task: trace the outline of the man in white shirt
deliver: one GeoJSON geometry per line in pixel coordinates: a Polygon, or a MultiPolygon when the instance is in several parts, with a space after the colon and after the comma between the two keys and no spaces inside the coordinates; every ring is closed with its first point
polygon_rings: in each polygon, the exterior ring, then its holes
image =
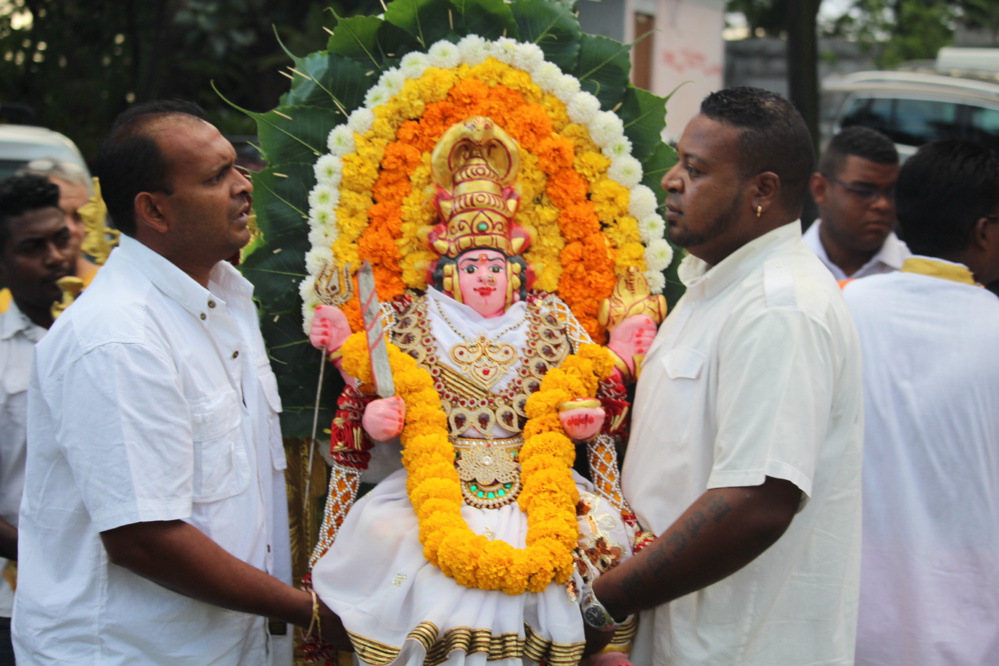
{"type": "Polygon", "coordinates": [[[798,220],[813,159],[810,136],[798,112],[779,95],[753,88],[731,88],[708,95],[678,143],[679,162],[664,176],[670,240],[688,250],[679,272],[688,290],[663,324],[643,363],[622,479],[623,492],[643,524],[659,536],[652,544],[593,583],[594,603],[615,619],[643,610],[631,660],[642,665],[753,665],[850,664],[853,658],[859,571],[861,435],[860,354],[856,333],[835,280],[802,241],[798,220]]]}
{"type": "Polygon", "coordinates": [[[999,349],[994,342],[999,328],[999,300],[980,285],[999,279],[999,159],[986,146],[952,138],[923,146],[902,167],[897,185],[899,221],[914,253],[898,272],[849,283],[843,292],[857,325],[863,352],[865,408],[864,504],[861,588],[856,663],[868,666],[978,665],[995,662],[999,647],[999,453],[999,349]]]}
{"type": "Polygon", "coordinates": [[[818,171],[813,174],[809,186],[820,216],[806,231],[804,239],[838,281],[898,270],[910,253],[905,244],[893,233],[896,223],[894,190],[899,168],[899,156],[892,141],[874,130],[858,125],[843,130],[832,138],[819,161],[818,171]]]}
{"type": "Polygon", "coordinates": [[[250,284],[226,261],[249,240],[250,183],[235,165],[235,151],[196,105],[181,102],[156,102],[131,108],[118,118],[97,159],[104,197],[123,239],[95,280],[36,347],[28,398],[28,450],[19,528],[20,571],[12,626],[18,664],[79,663],[124,664],[265,664],[274,652],[264,617],[321,630],[328,639],[336,638],[336,618],[309,593],[289,586],[283,456],[278,422],[280,403],[258,325],[250,284]]]}
{"type": "Polygon", "coordinates": [[[13,608],[15,573],[12,562],[17,560],[17,535],[18,513],[23,485],[26,439],[27,390],[34,347],[53,322],[51,306],[62,294],[56,281],[72,273],[74,253],[71,234],[59,205],[59,188],[42,176],[13,176],[0,182],[0,279],[11,288],[12,300],[8,310],[0,314],[0,424],[0,519],[0,666],[13,666],[14,658],[10,635],[10,620],[13,608]]]}

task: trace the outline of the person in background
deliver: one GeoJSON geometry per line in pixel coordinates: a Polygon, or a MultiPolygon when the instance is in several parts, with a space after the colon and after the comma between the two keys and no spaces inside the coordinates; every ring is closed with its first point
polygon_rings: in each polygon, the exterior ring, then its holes
{"type": "Polygon", "coordinates": [[[836,282],[803,242],[798,221],[813,163],[812,140],[798,112],[779,95],[754,88],[729,88],[709,95],[678,141],[679,162],[664,175],[669,239],[689,252],[678,270],[687,290],[661,327],[645,358],[637,385],[632,431],[622,470],[622,488],[641,523],[659,537],[649,546],[595,580],[586,618],[604,618],[608,626],[630,613],[643,610],[630,660],[642,665],[707,665],[850,664],[854,653],[860,557],[862,409],[860,353],[856,332],[836,282]]]}
{"type": "Polygon", "coordinates": [[[999,158],[986,147],[966,140],[948,139],[924,145],[902,166],[897,187],[898,220],[914,254],[897,272],[848,283],[843,293],[857,325],[863,352],[865,431],[863,483],[863,541],[859,622],[856,663],[868,666],[975,665],[993,663],[999,650],[999,440],[999,354],[994,341],[999,326],[999,299],[980,285],[999,279],[999,158]]]}
{"type": "Polygon", "coordinates": [[[104,199],[123,238],[91,285],[36,347],[28,394],[28,440],[24,490],[19,517],[19,579],[11,631],[18,663],[187,664],[266,664],[277,653],[265,618],[309,628],[337,641],[337,618],[310,593],[291,587],[283,450],[278,420],[281,404],[260,331],[251,285],[225,260],[248,242],[252,185],[236,167],[233,147],[192,103],[163,101],[134,106],[118,117],[97,158],[104,199]]]}
{"type": "Polygon", "coordinates": [[[10,627],[16,582],[17,538],[18,513],[23,485],[26,441],[27,388],[34,347],[53,323],[52,304],[60,298],[59,279],[71,274],[72,237],[59,206],[59,188],[44,177],[32,175],[12,176],[0,182],[0,279],[9,286],[12,300],[7,310],[0,315],[0,421],[3,425],[0,429],[0,568],[4,572],[0,582],[0,666],[14,666],[10,627]]]}
{"type": "Polygon", "coordinates": [[[804,234],[804,239],[838,281],[898,270],[910,253],[904,242],[896,236],[895,187],[899,169],[899,157],[895,146],[887,137],[867,127],[853,126],[841,131],[830,141],[809,184],[812,196],[818,207],[819,217],[804,234]]]}

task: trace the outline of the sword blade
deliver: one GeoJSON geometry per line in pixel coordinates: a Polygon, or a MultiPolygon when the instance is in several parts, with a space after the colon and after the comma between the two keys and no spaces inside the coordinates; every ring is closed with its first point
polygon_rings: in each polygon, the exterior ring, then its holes
{"type": "Polygon", "coordinates": [[[358,289],[362,313],[365,325],[367,342],[371,361],[371,366],[376,392],[380,397],[385,398],[395,395],[394,382],[392,376],[385,339],[385,333],[371,265],[369,261],[365,260],[358,273],[358,289]]]}

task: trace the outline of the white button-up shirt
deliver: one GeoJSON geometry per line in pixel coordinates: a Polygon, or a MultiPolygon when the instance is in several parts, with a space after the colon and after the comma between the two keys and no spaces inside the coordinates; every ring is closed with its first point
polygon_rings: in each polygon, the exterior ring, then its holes
{"type": "Polygon", "coordinates": [[[692,255],[685,258],[679,273],[688,290],[664,322],[645,358],[637,388],[631,434],[622,472],[623,492],[643,525],[660,535],[708,488],[759,486],[768,476],[793,482],[807,499],[781,539],[741,570],[708,587],[642,614],[632,657],[635,664],[716,666],[852,664],[859,576],[862,415],[860,352],[856,332],[836,283],[801,240],[800,227],[794,222],[753,240],[712,268],[692,255]]]}
{"type": "MultiPolygon", "coordinates": [[[[867,666],[923,666],[996,663],[999,642],[999,362],[996,334],[999,329],[999,303],[994,294],[979,286],[908,272],[900,272],[850,283],[843,293],[857,324],[863,349],[865,404],[864,501],[862,575],[856,664],[867,666]]],[[[939,259],[939,265],[962,268],[939,259]]]]}
{"type": "Polygon", "coordinates": [[[899,270],[904,262],[912,254],[907,246],[894,232],[890,232],[878,252],[866,263],[853,274],[849,276],[830,260],[822,243],[819,233],[822,219],[816,219],[803,236],[803,240],[812,250],[829,270],[837,281],[862,278],[871,275],[893,272],[899,270]]]}
{"type": "Polygon", "coordinates": [[[125,237],[87,291],[60,318],[37,348],[28,399],[28,452],[19,531],[20,572],[12,629],[19,663],[184,664],[261,664],[268,660],[264,619],[226,610],[179,595],[108,561],[99,533],[136,522],[184,519],[233,555],[265,571],[275,573],[274,550],[287,544],[283,474],[285,463],[278,423],[279,399],[258,326],[251,285],[227,262],[214,267],[207,290],[170,262],[131,238],[125,237]]]}
{"type": "MultiPolygon", "coordinates": [[[[12,301],[8,310],[0,315],[0,424],[0,518],[17,527],[19,509],[24,479],[27,403],[27,391],[34,346],[46,334],[46,329],[33,324],[12,301]]],[[[13,605],[13,591],[4,577],[0,576],[0,617],[11,617],[13,605]]],[[[0,557],[0,572],[6,566],[7,560],[0,557]]]]}

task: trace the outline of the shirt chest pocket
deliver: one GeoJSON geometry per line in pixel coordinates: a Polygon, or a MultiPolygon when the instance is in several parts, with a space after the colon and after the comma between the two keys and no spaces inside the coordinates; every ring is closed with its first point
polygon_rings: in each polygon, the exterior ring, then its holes
{"type": "Polygon", "coordinates": [[[671,424],[670,428],[680,440],[686,439],[697,420],[704,418],[705,375],[706,358],[702,353],[690,348],[676,347],[663,356],[661,362],[667,378],[666,385],[668,393],[669,411],[685,422],[671,424]]]}
{"type": "Polygon", "coordinates": [[[246,490],[250,481],[249,464],[243,443],[240,425],[241,415],[239,400],[234,390],[228,389],[217,394],[201,398],[191,404],[192,429],[194,462],[192,499],[196,502],[212,502],[234,496],[246,490]]]}

